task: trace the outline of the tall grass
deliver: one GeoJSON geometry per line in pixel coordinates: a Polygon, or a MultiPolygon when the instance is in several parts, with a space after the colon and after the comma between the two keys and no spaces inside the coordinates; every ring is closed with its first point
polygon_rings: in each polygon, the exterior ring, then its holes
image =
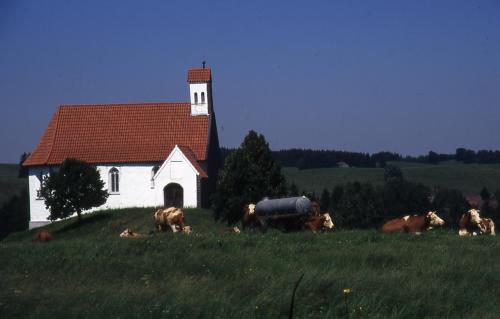
{"type": "Polygon", "coordinates": [[[107,211],[85,216],[86,223],[74,228],[72,219],[46,227],[54,233],[54,240],[46,245],[32,242],[34,232],[16,233],[0,242],[0,318],[33,317],[114,318],[287,318],[293,287],[300,275],[305,274],[295,296],[294,318],[336,318],[345,316],[343,288],[350,288],[352,292],[348,296],[349,313],[351,318],[498,318],[500,293],[500,241],[492,237],[460,238],[454,233],[436,230],[417,236],[397,235],[381,235],[374,231],[349,231],[313,234],[309,233],[247,232],[240,234],[221,234],[218,230],[226,226],[212,222],[210,210],[186,210],[187,222],[194,227],[195,233],[189,235],[165,233],[155,233],[141,239],[122,239],[117,236],[125,227],[145,233],[153,230],[152,209],[129,209],[120,211],[107,211]]]}

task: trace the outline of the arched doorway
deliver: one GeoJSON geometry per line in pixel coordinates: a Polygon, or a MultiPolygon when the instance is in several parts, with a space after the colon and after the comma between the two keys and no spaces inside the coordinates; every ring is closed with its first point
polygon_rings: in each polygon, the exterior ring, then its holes
{"type": "Polygon", "coordinates": [[[183,187],[176,183],[170,183],[164,187],[164,206],[167,207],[175,207],[182,208],[183,206],[183,187]]]}

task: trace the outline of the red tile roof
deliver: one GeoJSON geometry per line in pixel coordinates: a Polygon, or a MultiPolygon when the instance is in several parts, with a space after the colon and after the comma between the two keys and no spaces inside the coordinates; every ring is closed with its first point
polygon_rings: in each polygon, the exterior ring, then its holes
{"type": "Polygon", "coordinates": [[[205,82],[210,82],[211,80],[211,70],[208,68],[195,68],[197,69],[192,69],[188,70],[188,82],[190,83],[205,82]]]}
{"type": "Polygon", "coordinates": [[[195,168],[199,173],[201,178],[207,178],[208,176],[206,172],[204,170],[200,165],[196,159],[196,157],[194,153],[189,147],[185,146],[178,145],[179,148],[182,152],[195,168]]]}
{"type": "Polygon", "coordinates": [[[68,157],[76,158],[93,164],[104,163],[130,163],[164,161],[176,144],[186,146],[191,150],[192,162],[206,160],[209,137],[210,116],[190,116],[190,103],[145,103],[143,104],[69,105],[60,106],[51,120],[39,144],[23,165],[28,166],[61,164],[68,157]]]}

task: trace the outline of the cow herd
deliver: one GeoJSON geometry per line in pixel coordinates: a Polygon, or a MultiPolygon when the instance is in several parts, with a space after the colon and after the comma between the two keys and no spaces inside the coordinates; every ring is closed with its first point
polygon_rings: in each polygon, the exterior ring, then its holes
{"type": "MultiPolygon", "coordinates": [[[[284,214],[257,214],[257,204],[252,203],[248,204],[243,207],[243,216],[241,223],[244,229],[259,229],[264,232],[270,227],[280,229],[286,231],[299,231],[304,230],[313,232],[333,230],[335,226],[329,213],[321,213],[319,204],[311,200],[310,205],[307,209],[308,214],[291,214],[289,210],[284,214]]],[[[446,223],[434,211],[430,211],[422,215],[408,215],[398,218],[392,219],[386,222],[379,228],[379,232],[384,233],[401,233],[420,234],[437,226],[442,226],[446,223]]],[[[459,231],[458,232],[459,236],[473,236],[487,234],[496,236],[494,222],[489,218],[481,218],[479,209],[471,209],[465,213],[461,217],[458,224],[459,231]]],[[[171,208],[159,209],[154,213],[155,227],[158,231],[164,231],[169,228],[175,233],[179,232],[188,233],[192,233],[192,227],[186,225],[184,213],[180,208],[170,207],[171,208]]],[[[241,233],[240,229],[236,227],[222,229],[219,233],[241,233]]],[[[135,237],[128,233],[128,237],[135,237]]]]}
{"type": "MultiPolygon", "coordinates": [[[[257,204],[251,203],[243,206],[243,217],[241,223],[244,229],[260,229],[263,233],[270,227],[280,229],[284,231],[299,231],[304,230],[313,232],[333,230],[335,226],[329,213],[321,213],[318,203],[297,197],[287,202],[281,202],[281,207],[275,205],[278,200],[270,200],[262,201],[257,204]],[[263,202],[267,205],[261,205],[261,214],[257,208],[263,202]],[[295,205],[290,211],[290,202],[295,205]],[[283,211],[283,207],[288,208],[283,211]],[[301,211],[307,214],[300,213],[301,211]]],[[[436,212],[431,211],[422,215],[408,215],[385,222],[378,230],[382,233],[401,233],[420,234],[435,227],[444,225],[444,220],[439,217],[436,212]]],[[[190,234],[194,229],[186,224],[185,216],[182,209],[174,207],[157,209],[153,215],[155,229],[160,232],[170,230],[174,233],[180,233],[190,234]]],[[[487,234],[496,236],[494,221],[489,218],[480,217],[480,211],[476,209],[470,209],[461,216],[458,223],[458,233],[461,237],[487,234]]],[[[37,232],[35,240],[39,242],[49,242],[52,238],[52,233],[43,230],[37,232]]],[[[146,236],[135,232],[127,228],[119,236],[123,238],[140,238],[146,236]]],[[[220,230],[219,233],[241,233],[240,229],[236,227],[229,227],[220,230]]]]}

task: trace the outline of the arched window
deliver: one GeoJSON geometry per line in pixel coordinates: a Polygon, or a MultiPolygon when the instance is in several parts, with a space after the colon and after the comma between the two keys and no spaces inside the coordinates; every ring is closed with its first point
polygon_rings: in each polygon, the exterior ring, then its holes
{"type": "Polygon", "coordinates": [[[39,187],[36,191],[36,198],[38,199],[42,199],[41,194],[41,189],[43,185],[43,174],[41,170],[37,175],[37,178],[39,182],[39,187]]]}
{"type": "Polygon", "coordinates": [[[109,174],[109,189],[110,193],[119,193],[119,172],[117,168],[114,167],[110,169],[109,174]]]}
{"type": "Polygon", "coordinates": [[[198,104],[198,94],[196,93],[194,93],[194,100],[195,104],[198,104]]]}
{"type": "Polygon", "coordinates": [[[201,103],[204,104],[205,102],[205,92],[202,92],[201,95],[201,103]]]}
{"type": "Polygon", "coordinates": [[[152,168],[151,175],[151,188],[154,188],[155,184],[154,186],[154,177],[158,171],[160,167],[157,165],[156,165],[152,168]]]}

